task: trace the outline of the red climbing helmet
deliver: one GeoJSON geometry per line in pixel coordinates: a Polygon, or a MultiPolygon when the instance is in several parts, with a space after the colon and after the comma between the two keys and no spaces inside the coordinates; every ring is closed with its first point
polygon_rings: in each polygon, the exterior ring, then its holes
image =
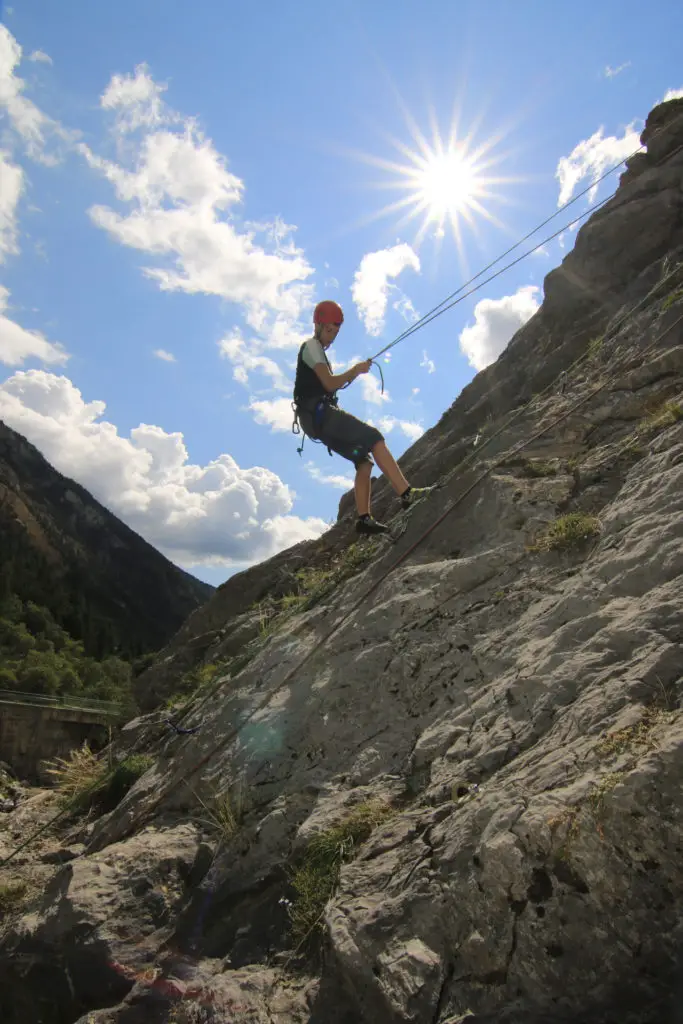
{"type": "Polygon", "coordinates": [[[313,318],[315,325],[321,325],[334,324],[341,326],[344,320],[343,312],[339,304],[331,300],[323,300],[315,308],[313,318]]]}

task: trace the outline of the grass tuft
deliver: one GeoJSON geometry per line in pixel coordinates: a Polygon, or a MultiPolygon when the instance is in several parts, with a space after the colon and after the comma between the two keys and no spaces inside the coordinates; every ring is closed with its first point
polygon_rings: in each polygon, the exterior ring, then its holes
{"type": "Polygon", "coordinates": [[[199,795],[195,793],[196,798],[208,816],[199,820],[212,831],[216,833],[222,841],[227,841],[236,835],[244,820],[248,807],[245,791],[239,784],[234,790],[230,788],[223,793],[214,795],[208,803],[204,802],[199,795]]]}
{"type": "Polygon", "coordinates": [[[335,826],[312,837],[300,866],[290,878],[295,895],[289,910],[292,938],[301,944],[315,931],[321,928],[324,911],[337,886],[342,863],[352,859],[359,846],[368,839],[374,829],[392,813],[389,806],[380,802],[372,801],[356,806],[348,816],[335,826]]]}
{"type": "Polygon", "coordinates": [[[675,304],[683,300],[683,288],[679,288],[671,292],[664,300],[662,304],[662,312],[665,312],[675,304]]]}
{"type": "Polygon", "coordinates": [[[46,772],[54,778],[58,793],[64,802],[72,804],[76,811],[83,812],[95,807],[100,813],[106,813],[114,809],[136,782],[155,762],[150,755],[133,755],[124,759],[111,771],[99,761],[86,742],[81,749],[72,751],[68,758],[57,758],[47,763],[46,772]]]}
{"type": "Polygon", "coordinates": [[[637,753],[647,750],[654,750],[656,745],[652,735],[653,730],[660,724],[664,724],[672,720],[672,713],[667,706],[663,707],[656,702],[645,708],[641,719],[633,725],[606,734],[596,746],[596,753],[603,758],[615,757],[627,751],[637,753]]]}
{"type": "Polygon", "coordinates": [[[656,433],[674,424],[683,418],[683,407],[678,403],[670,400],[663,403],[654,411],[640,422],[636,428],[637,435],[641,437],[656,433]]]}
{"type": "Polygon", "coordinates": [[[572,512],[558,518],[548,526],[545,532],[529,550],[536,551],[566,550],[578,547],[593,537],[598,536],[600,532],[600,522],[598,518],[581,512],[572,512]]]}
{"type": "Polygon", "coordinates": [[[4,883],[0,883],[0,918],[18,910],[22,905],[28,892],[28,883],[24,880],[15,880],[4,883]]]}
{"type": "Polygon", "coordinates": [[[556,468],[551,462],[535,459],[530,459],[525,461],[524,466],[524,472],[526,476],[533,478],[539,478],[556,476],[557,472],[556,468]]]}

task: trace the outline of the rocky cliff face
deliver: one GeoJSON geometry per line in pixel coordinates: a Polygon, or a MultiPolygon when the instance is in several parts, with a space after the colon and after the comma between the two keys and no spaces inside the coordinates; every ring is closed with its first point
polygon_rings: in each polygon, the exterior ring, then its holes
{"type": "Polygon", "coordinates": [[[73,636],[84,640],[89,653],[100,655],[118,649],[125,657],[159,649],[174,633],[191,612],[210,597],[214,588],[183,572],[97,502],[85,489],[58,473],[26,439],[0,421],[0,574],[7,589],[49,608],[53,615],[73,636]]]}
{"type": "MultiPolygon", "coordinates": [[[[579,231],[573,251],[547,279],[543,308],[404,458],[411,479],[442,485],[431,498],[395,520],[397,543],[349,548],[350,504],[343,499],[338,524],[319,542],[300,546],[228,582],[187,622],[142,680],[150,708],[172,692],[189,667],[213,665],[214,678],[184,710],[185,736],[162,730],[153,713],[126,728],[123,748],[152,750],[157,760],[114,811],[69,836],[82,843],[30,907],[7,928],[0,952],[0,1011],[7,1022],[251,1021],[255,1024],[454,1024],[466,1019],[476,1024],[667,1024],[682,1020],[683,864],[683,271],[683,101],[653,110],[643,136],[653,144],[625,173],[616,196],[579,231]]],[[[389,518],[392,498],[379,487],[376,513],[389,518]]],[[[39,854],[24,852],[8,867],[21,874],[39,854]]]]}

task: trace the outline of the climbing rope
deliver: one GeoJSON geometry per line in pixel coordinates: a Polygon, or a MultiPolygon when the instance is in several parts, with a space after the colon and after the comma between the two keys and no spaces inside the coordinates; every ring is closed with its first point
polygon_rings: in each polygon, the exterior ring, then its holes
{"type": "MultiPolygon", "coordinates": [[[[264,710],[273,699],[304,667],[318,651],[326,645],[329,641],[349,619],[398,567],[404,563],[465,499],[473,490],[497,468],[566,419],[575,411],[607,387],[611,380],[618,375],[614,373],[580,399],[574,402],[547,425],[502,455],[487,467],[446,509],[427,529],[351,606],[298,663],[287,672],[279,684],[261,700],[239,725],[234,727],[181,777],[174,778],[144,811],[145,816],[153,813],[172,791],[193,777],[221,750],[240,734],[245,727],[260,711],[264,710]]],[[[683,319],[682,314],[641,351],[643,356],[657,346],[683,319]]],[[[132,821],[126,833],[131,831],[133,825],[132,821]]]]}
{"type": "MultiPolygon", "coordinates": [[[[646,144],[642,144],[622,160],[616,163],[575,196],[564,204],[471,278],[406,329],[400,335],[371,358],[375,360],[385,353],[441,315],[529,255],[533,253],[584,217],[595,211],[615,197],[617,190],[556,232],[551,235],[474,288],[461,295],[471,285],[507,256],[577,201],[597,187],[606,178],[653,142],[659,135],[669,131],[676,125],[683,122],[683,114],[656,130],[646,144]],[[459,296],[456,302],[450,301],[459,296]]],[[[670,152],[662,159],[653,165],[657,167],[667,162],[683,148],[682,144],[670,152]]]]}
{"type": "MultiPolygon", "coordinates": [[[[180,780],[174,780],[144,812],[149,815],[163,802],[172,788],[194,776],[221,748],[237,737],[249,721],[269,704],[273,698],[309,661],[317,651],[321,649],[348,619],[385,580],[394,570],[400,566],[472,491],[482,481],[496,468],[547,432],[605,387],[609,381],[605,381],[536,434],[520,444],[491,464],[445,511],[428,529],[352,606],[332,628],[313,647],[295,667],[288,672],[272,693],[265,695],[263,699],[241,724],[231,730],[180,780]]],[[[441,307],[517,247],[571,204],[579,199],[610,173],[641,150],[642,145],[630,156],[616,164],[599,179],[575,197],[480,272],[473,278],[441,303],[374,357],[376,358],[457,303],[441,307]]],[[[482,450],[511,425],[513,421],[527,411],[533,402],[538,400],[555,386],[556,380],[520,409],[516,410],[506,422],[479,447],[456,466],[453,472],[462,472],[473,458],[480,459],[482,450]]],[[[69,801],[60,812],[25,840],[0,862],[0,867],[4,867],[21,851],[63,817],[74,807],[76,801],[69,801]]],[[[679,271],[677,267],[650,290],[647,296],[626,313],[613,330],[618,330],[654,292],[660,289],[667,280],[679,271]]],[[[479,287],[492,280],[565,230],[565,226],[483,282],[479,287]]],[[[683,320],[683,315],[671,325],[648,346],[643,351],[643,355],[649,351],[683,320]]],[[[570,226],[608,202],[612,195],[570,222],[570,226]]],[[[677,121],[683,120],[680,116],[675,121],[661,127],[651,136],[650,143],[659,134],[670,129],[677,121]]],[[[668,154],[661,164],[670,159],[683,148],[683,143],[668,154]]],[[[584,353],[568,367],[570,371],[589,354],[584,353]]],[[[179,720],[190,712],[191,697],[179,720]]],[[[188,735],[197,731],[176,729],[179,734],[188,735]]],[[[198,711],[209,698],[208,694],[194,710],[198,711]]],[[[212,695],[225,683],[221,681],[212,690],[212,695]]],[[[176,758],[186,746],[187,739],[176,753],[176,758]]],[[[567,370],[563,370],[558,377],[566,376],[567,370]]],[[[127,756],[131,756],[136,744],[127,756]]],[[[457,302],[468,296],[464,295],[457,302]]]]}
{"type": "MultiPolygon", "coordinates": [[[[234,728],[178,782],[190,780],[223,746],[235,739],[251,719],[268,705],[275,696],[331,638],[360,606],[370,597],[395,569],[401,565],[479,484],[497,468],[556,426],[607,386],[612,378],[616,378],[623,368],[618,366],[610,377],[581,399],[571,405],[547,426],[505,453],[487,467],[420,537],[371,586],[285,677],[275,689],[265,697],[240,725],[234,728]]],[[[453,472],[462,472],[474,458],[481,460],[482,450],[510,426],[515,419],[527,412],[532,404],[537,402],[555,387],[556,380],[523,407],[515,411],[496,432],[491,435],[473,452],[460,462],[453,472]]],[[[0,862],[1,868],[9,863],[14,857],[55,824],[75,807],[81,796],[71,800],[51,819],[28,837],[0,862]]],[[[608,330],[614,334],[645,305],[652,296],[682,270],[678,264],[661,279],[634,307],[623,314],[608,330]]],[[[682,314],[641,352],[643,356],[659,344],[683,319],[682,314]]],[[[146,811],[149,815],[157,808],[176,784],[175,779],[146,811]]],[[[225,683],[221,679],[193,710],[198,711],[225,683]]],[[[565,376],[590,355],[584,353],[557,377],[565,376]]],[[[85,792],[86,796],[113,776],[115,768],[110,773],[85,792]]],[[[198,729],[182,730],[174,727],[179,735],[193,735],[198,729]]],[[[180,721],[190,712],[191,697],[179,719],[180,721]]],[[[187,741],[175,752],[177,758],[186,745],[187,741]]],[[[135,745],[127,756],[132,756],[136,749],[135,745]]]]}

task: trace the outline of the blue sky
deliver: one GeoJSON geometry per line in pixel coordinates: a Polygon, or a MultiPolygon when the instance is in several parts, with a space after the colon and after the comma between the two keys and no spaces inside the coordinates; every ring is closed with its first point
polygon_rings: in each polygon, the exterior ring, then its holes
{"type": "MultiPolygon", "coordinates": [[[[116,6],[69,0],[60,5],[17,0],[3,9],[0,45],[0,417],[35,443],[58,469],[74,478],[172,559],[211,583],[327,527],[350,480],[350,465],[309,443],[300,459],[290,429],[291,382],[298,343],[309,334],[312,305],[325,296],[341,301],[347,317],[332,355],[341,366],[374,353],[607,168],[634,150],[648,110],[669,93],[683,91],[680,61],[683,9],[675,2],[641,3],[444,2],[361,2],[237,5],[205,0],[193,7],[171,0],[121,0],[116,6]]],[[[396,348],[384,369],[388,394],[382,399],[372,378],[357,382],[342,396],[345,408],[380,425],[397,456],[437,420],[477,371],[492,362],[542,299],[543,279],[574,243],[568,232],[396,348]]],[[[588,207],[588,196],[552,223],[549,233],[588,207]]],[[[616,173],[601,185],[593,202],[617,187],[616,173]]]]}

